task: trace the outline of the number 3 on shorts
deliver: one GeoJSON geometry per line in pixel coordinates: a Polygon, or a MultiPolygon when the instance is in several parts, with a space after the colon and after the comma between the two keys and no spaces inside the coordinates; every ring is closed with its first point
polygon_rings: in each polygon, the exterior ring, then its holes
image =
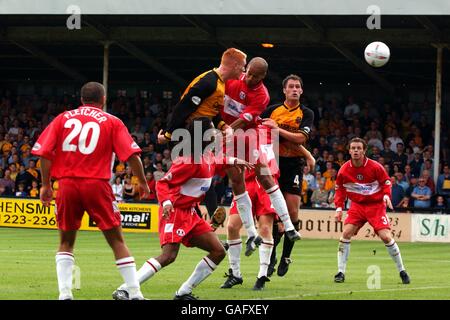
{"type": "Polygon", "coordinates": [[[381,219],[382,219],[382,223],[385,225],[388,225],[388,218],[386,216],[382,216],[381,219]]]}
{"type": "Polygon", "coordinates": [[[300,182],[299,181],[299,175],[295,175],[294,182],[298,187],[299,185],[300,182]]]}

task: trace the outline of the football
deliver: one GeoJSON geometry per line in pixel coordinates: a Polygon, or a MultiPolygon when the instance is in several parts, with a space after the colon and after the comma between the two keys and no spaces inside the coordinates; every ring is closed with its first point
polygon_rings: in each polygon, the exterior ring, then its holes
{"type": "Polygon", "coordinates": [[[390,49],[385,43],[377,41],[369,44],[365,49],[364,56],[367,63],[373,67],[381,67],[385,65],[389,60],[390,56],[390,49]]]}

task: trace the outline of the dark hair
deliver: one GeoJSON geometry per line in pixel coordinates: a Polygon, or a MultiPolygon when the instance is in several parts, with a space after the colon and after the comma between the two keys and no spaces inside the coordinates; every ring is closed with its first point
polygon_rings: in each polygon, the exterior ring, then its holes
{"type": "Polygon", "coordinates": [[[299,81],[301,85],[302,88],[303,86],[303,82],[300,76],[293,74],[288,75],[284,80],[283,78],[282,84],[283,88],[285,88],[288,81],[291,80],[299,81]]]}
{"type": "Polygon", "coordinates": [[[97,82],[89,82],[85,84],[84,84],[80,91],[82,102],[85,103],[92,103],[101,104],[105,95],[105,89],[103,85],[97,82]]]}
{"type": "Polygon", "coordinates": [[[367,146],[368,148],[366,141],[364,139],[357,137],[355,137],[351,139],[348,144],[348,150],[350,147],[351,143],[362,143],[363,145],[363,149],[366,150],[367,150],[367,146]]]}

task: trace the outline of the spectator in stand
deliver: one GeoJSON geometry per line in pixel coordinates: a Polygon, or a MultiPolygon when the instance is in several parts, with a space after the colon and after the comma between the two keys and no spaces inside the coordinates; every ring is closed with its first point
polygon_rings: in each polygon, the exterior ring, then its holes
{"type": "Polygon", "coordinates": [[[335,187],[336,178],[337,174],[337,170],[333,168],[332,170],[331,168],[331,176],[325,180],[325,189],[329,191],[334,189],[335,187]]]}
{"type": "Polygon", "coordinates": [[[19,183],[17,187],[17,191],[15,192],[15,196],[18,197],[27,197],[28,195],[27,190],[26,192],[25,185],[23,183],[19,183]]]}
{"type": "Polygon", "coordinates": [[[321,179],[318,183],[318,189],[314,190],[311,196],[311,203],[313,208],[328,208],[329,206],[328,197],[329,199],[329,191],[325,189],[325,182],[321,179]]]}
{"type": "Polygon", "coordinates": [[[366,135],[366,138],[368,146],[374,148],[372,147],[376,147],[380,149],[381,150],[383,149],[383,145],[382,140],[378,137],[377,133],[373,131],[369,131],[366,135]]]}
{"type": "Polygon", "coordinates": [[[163,152],[163,157],[162,162],[164,171],[169,171],[172,164],[171,155],[171,151],[169,149],[165,149],[163,152]]]}
{"type": "Polygon", "coordinates": [[[404,170],[404,168],[406,165],[408,161],[408,157],[404,152],[404,147],[403,143],[397,143],[397,152],[394,156],[392,160],[392,165],[398,165],[398,166],[400,170],[404,170]]]}
{"type": "Polygon", "coordinates": [[[31,188],[29,194],[30,197],[35,198],[39,198],[40,194],[39,185],[38,180],[33,180],[32,183],[31,188]]]}
{"type": "MultiPolygon", "coordinates": [[[[370,158],[375,161],[379,162],[379,160],[382,156],[381,155],[380,149],[378,147],[374,146],[371,149],[371,153],[369,157],[370,158]]],[[[384,162],[384,159],[383,160],[384,162]]]]}
{"type": "Polygon", "coordinates": [[[412,192],[411,196],[414,200],[414,207],[417,208],[430,208],[431,204],[430,198],[431,200],[432,193],[431,189],[427,186],[426,187],[426,182],[425,178],[421,176],[418,181],[418,186],[415,187],[412,192]]]}
{"type": "Polygon", "coordinates": [[[443,196],[439,195],[438,195],[436,199],[436,204],[434,205],[434,209],[433,213],[442,214],[446,213],[447,205],[445,200],[443,196]]]}
{"type": "Polygon", "coordinates": [[[397,146],[400,142],[404,147],[404,143],[403,140],[399,137],[398,132],[399,131],[395,128],[394,128],[390,136],[388,136],[387,141],[388,139],[391,143],[390,148],[395,154],[398,150],[397,151],[397,146]]]}
{"type": "Polygon", "coordinates": [[[394,208],[397,208],[405,196],[405,191],[402,186],[401,187],[398,183],[398,179],[394,176],[391,177],[392,191],[391,189],[392,195],[392,206],[393,204],[394,208]]]}
{"type": "Polygon", "coordinates": [[[444,163],[443,168],[443,172],[442,174],[438,176],[437,185],[437,193],[445,198],[448,207],[450,208],[450,172],[449,165],[444,163]]]}
{"type": "Polygon", "coordinates": [[[136,194],[135,186],[131,183],[131,178],[129,175],[125,175],[124,183],[123,188],[123,200],[127,202],[134,200],[134,198],[136,194]]]}
{"type": "Polygon", "coordinates": [[[349,96],[348,99],[348,105],[345,107],[344,112],[344,117],[347,121],[351,121],[353,116],[353,115],[357,115],[360,113],[360,109],[359,105],[354,102],[354,100],[353,96],[349,96]]]}
{"type": "Polygon", "coordinates": [[[382,157],[384,157],[386,163],[390,164],[395,156],[395,151],[394,153],[391,149],[391,141],[387,139],[385,139],[384,144],[384,148],[381,152],[382,157]]]}
{"type": "Polygon", "coordinates": [[[124,162],[120,161],[119,161],[117,165],[115,167],[115,176],[120,176],[121,178],[124,174],[125,176],[125,167],[126,167],[124,162]]]}
{"type": "Polygon", "coordinates": [[[402,187],[405,192],[406,192],[407,188],[408,190],[409,184],[406,178],[403,173],[404,172],[398,171],[400,172],[395,173],[396,181],[398,185],[402,187]]]}
{"type": "Polygon", "coordinates": [[[415,153],[414,155],[414,159],[409,164],[411,167],[411,173],[417,176],[418,176],[421,174],[421,170],[423,163],[424,163],[420,153],[415,153]]]}
{"type": "Polygon", "coordinates": [[[4,194],[7,195],[11,195],[14,193],[15,189],[15,182],[11,177],[11,170],[7,168],[8,169],[5,169],[2,175],[2,178],[0,178],[0,186],[3,186],[5,189],[4,194]]]}
{"type": "Polygon", "coordinates": [[[143,166],[145,173],[149,172],[153,172],[155,170],[153,166],[153,164],[149,156],[147,155],[143,157],[143,166]]]}
{"type": "Polygon", "coordinates": [[[156,182],[163,178],[165,174],[164,170],[163,172],[163,167],[162,162],[158,162],[157,164],[156,162],[156,171],[153,172],[154,178],[156,182]]]}
{"type": "Polygon", "coordinates": [[[16,177],[15,184],[16,182],[16,190],[19,190],[18,186],[21,184],[24,186],[24,191],[27,192],[31,189],[31,185],[32,181],[34,178],[26,169],[24,165],[20,165],[20,170],[16,177]]]}
{"type": "Polygon", "coordinates": [[[423,164],[421,168],[421,174],[422,176],[424,171],[429,171],[429,175],[432,176],[433,176],[434,169],[433,166],[433,161],[430,159],[426,159],[423,164]]]}
{"type": "Polygon", "coordinates": [[[426,170],[425,169],[422,173],[422,175],[424,178],[426,182],[426,185],[429,187],[433,194],[436,192],[436,186],[434,182],[433,177],[431,175],[430,171],[426,170]]]}
{"type": "Polygon", "coordinates": [[[121,176],[116,176],[113,184],[112,185],[112,190],[115,197],[115,200],[120,203],[121,202],[123,202],[123,191],[124,187],[122,183],[122,179],[121,176]]]}

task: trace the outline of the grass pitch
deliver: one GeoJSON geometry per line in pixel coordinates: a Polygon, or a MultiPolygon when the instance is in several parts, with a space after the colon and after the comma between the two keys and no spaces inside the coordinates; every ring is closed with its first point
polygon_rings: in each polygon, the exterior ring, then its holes
{"type": "MultiPolygon", "coordinates": [[[[194,290],[194,294],[203,299],[224,300],[257,299],[280,300],[338,300],[421,299],[450,299],[450,255],[449,244],[427,243],[399,243],[404,262],[411,279],[411,284],[403,285],[394,264],[381,241],[353,241],[347,268],[345,283],[337,284],[332,281],[336,270],[337,240],[320,240],[304,239],[296,243],[292,256],[294,263],[290,265],[289,272],[283,277],[278,277],[275,272],[264,291],[256,292],[251,290],[255,282],[259,266],[259,260],[257,251],[250,257],[245,257],[242,253],[241,264],[244,283],[231,289],[218,289],[225,280],[223,276],[228,269],[228,262],[227,258],[220,264],[215,272],[194,290]],[[380,273],[380,285],[378,289],[370,289],[370,284],[377,284],[369,279],[372,273],[368,273],[368,266],[378,266],[380,273]]],[[[55,261],[55,256],[58,240],[58,231],[51,230],[0,228],[0,300],[54,300],[58,296],[55,261]]],[[[75,248],[75,263],[79,268],[81,276],[80,290],[74,290],[74,297],[78,300],[110,300],[112,291],[121,283],[121,277],[115,266],[112,252],[100,232],[80,231],[75,248]]],[[[175,292],[188,277],[205,253],[199,249],[182,247],[176,262],[165,268],[141,286],[142,291],[147,298],[159,300],[172,299],[175,292]]],[[[157,234],[138,234],[126,233],[125,238],[139,268],[148,257],[156,257],[160,252],[159,242],[157,234]]],[[[277,252],[281,253],[281,242],[277,252]]]]}

